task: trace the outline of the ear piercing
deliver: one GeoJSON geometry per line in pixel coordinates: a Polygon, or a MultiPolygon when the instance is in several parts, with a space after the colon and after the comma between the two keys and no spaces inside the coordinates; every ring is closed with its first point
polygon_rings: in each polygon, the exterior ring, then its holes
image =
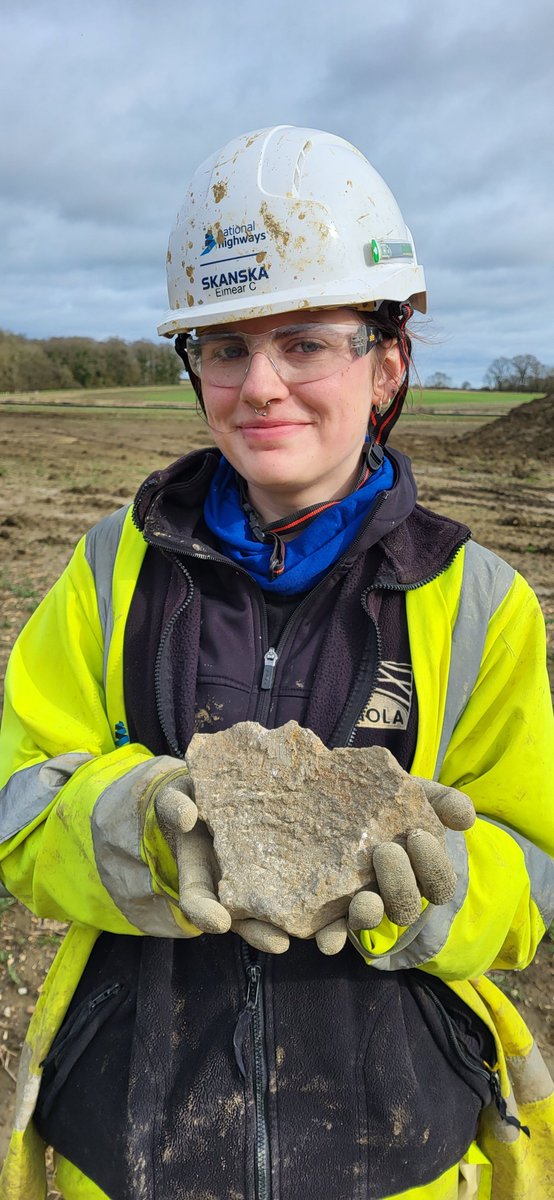
{"type": "Polygon", "coordinates": [[[396,385],[393,385],[389,390],[389,392],[386,398],[381,398],[374,406],[375,411],[380,414],[391,404],[396,394],[398,389],[396,385]]]}

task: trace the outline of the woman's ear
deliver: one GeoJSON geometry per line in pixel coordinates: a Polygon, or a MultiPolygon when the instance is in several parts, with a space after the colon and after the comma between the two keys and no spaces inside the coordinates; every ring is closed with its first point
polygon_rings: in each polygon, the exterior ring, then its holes
{"type": "Polygon", "coordinates": [[[396,342],[392,342],[386,347],[378,347],[378,358],[373,383],[373,390],[372,405],[381,412],[387,408],[396,394],[402,381],[405,371],[399,347],[396,342]]]}

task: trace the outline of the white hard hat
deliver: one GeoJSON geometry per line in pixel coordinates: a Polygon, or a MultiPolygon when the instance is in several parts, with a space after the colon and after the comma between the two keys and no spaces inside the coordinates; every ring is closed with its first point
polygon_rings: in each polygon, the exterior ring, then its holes
{"type": "Polygon", "coordinates": [[[343,138],[317,130],[279,125],[239,136],[209,158],[197,169],[169,240],[167,271],[170,308],[158,328],[159,334],[170,337],[185,330],[306,308],[365,307],[372,309],[384,300],[407,301],[424,313],[427,307],[423,268],[418,264],[412,237],[389,187],[361,153],[343,138]]]}

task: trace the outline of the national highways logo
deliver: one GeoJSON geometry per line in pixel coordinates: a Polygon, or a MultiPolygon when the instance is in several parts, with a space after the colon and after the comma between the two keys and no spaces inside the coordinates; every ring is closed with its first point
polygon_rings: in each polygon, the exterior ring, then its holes
{"type": "Polygon", "coordinates": [[[215,231],[209,227],[205,232],[205,243],[201,256],[224,250],[231,250],[237,247],[257,246],[266,240],[266,230],[257,230],[255,220],[247,223],[231,225],[225,228],[219,228],[215,231]]]}
{"type": "Polygon", "coordinates": [[[216,249],[217,245],[217,242],[215,238],[211,229],[208,229],[205,234],[205,244],[204,248],[201,253],[201,257],[205,255],[216,249]]]}

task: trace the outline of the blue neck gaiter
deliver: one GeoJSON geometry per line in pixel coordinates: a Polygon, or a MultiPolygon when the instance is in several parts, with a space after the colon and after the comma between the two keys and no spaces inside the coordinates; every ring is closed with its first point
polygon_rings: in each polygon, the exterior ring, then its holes
{"type": "Polygon", "coordinates": [[[273,547],[256,540],[242,505],[235,470],[223,456],[214,474],[204,506],[204,518],[209,528],[218,538],[221,552],[248,572],[265,592],[287,595],[299,594],[315,586],[325,575],[353,540],[370,512],[376,497],[394,484],[394,471],[391,461],[385,456],[382,463],[360,488],[321,513],[291,541],[286,544],[285,567],[282,574],[272,580],[269,567],[273,547]]]}

